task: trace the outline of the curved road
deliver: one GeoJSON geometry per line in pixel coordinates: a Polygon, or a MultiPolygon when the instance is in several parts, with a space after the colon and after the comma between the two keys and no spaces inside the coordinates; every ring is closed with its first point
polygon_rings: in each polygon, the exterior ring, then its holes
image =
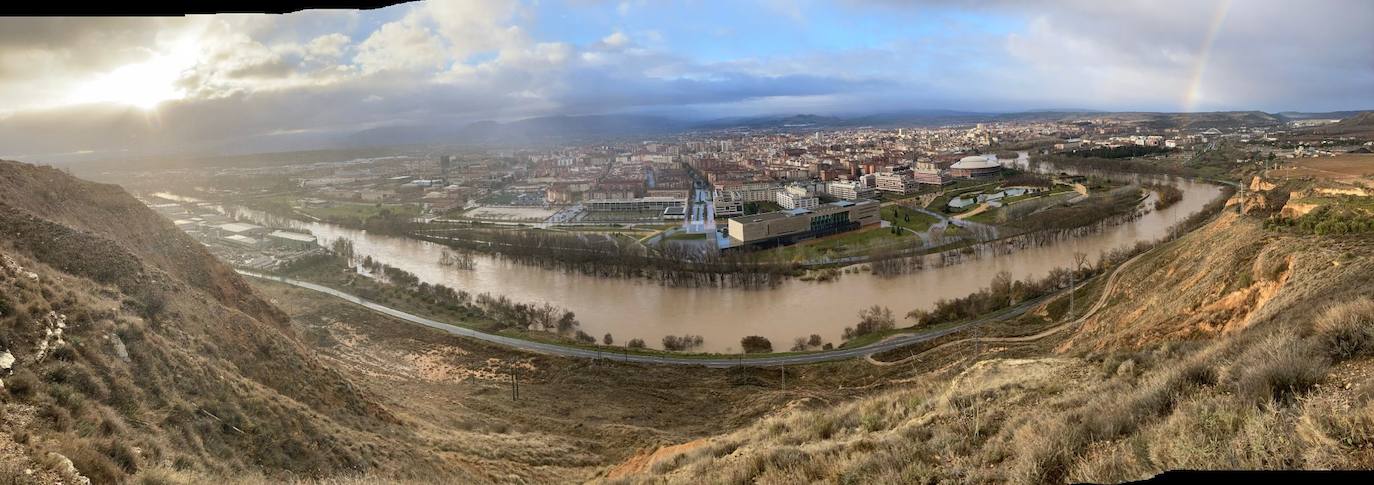
{"type": "Polygon", "coordinates": [[[290,278],[237,269],[238,274],[274,281],[320,292],[408,322],[426,326],[456,335],[472,338],[521,350],[568,357],[603,359],[650,364],[691,365],[719,368],[742,366],[777,366],[816,363],[852,359],[941,337],[980,324],[1020,315],[1039,303],[1058,294],[1056,292],[980,318],[944,329],[908,334],[898,334],[881,341],[860,347],[794,355],[723,358],[696,358],[620,353],[613,349],[605,350],[590,349],[533,341],[493,334],[441,322],[385,306],[326,286],[290,278]]]}

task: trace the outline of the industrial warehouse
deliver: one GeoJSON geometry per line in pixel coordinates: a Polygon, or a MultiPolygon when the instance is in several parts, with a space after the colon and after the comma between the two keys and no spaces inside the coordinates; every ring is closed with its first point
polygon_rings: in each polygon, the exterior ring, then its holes
{"type": "Polygon", "coordinates": [[[844,232],[879,223],[880,219],[879,209],[880,205],[876,200],[840,201],[816,206],[812,208],[800,208],[732,218],[727,222],[730,248],[759,247],[769,247],[794,243],[802,240],[844,232]]]}

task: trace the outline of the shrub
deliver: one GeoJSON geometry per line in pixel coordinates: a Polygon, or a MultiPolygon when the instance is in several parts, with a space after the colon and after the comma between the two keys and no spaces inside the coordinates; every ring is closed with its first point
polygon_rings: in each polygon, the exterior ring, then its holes
{"type": "Polygon", "coordinates": [[[1325,377],[1330,362],[1315,346],[1288,333],[1281,333],[1267,339],[1245,353],[1235,365],[1238,370],[1236,383],[1238,394],[1257,402],[1272,401],[1286,403],[1315,386],[1325,377]]]}
{"type": "Polygon", "coordinates": [[[689,335],[677,336],[670,335],[663,337],[662,342],[664,349],[672,351],[682,351],[698,347],[702,345],[704,340],[700,335],[689,335]]]}
{"type": "Polygon", "coordinates": [[[1318,344],[1331,359],[1338,362],[1362,355],[1366,355],[1374,351],[1374,301],[1366,296],[1353,301],[1332,307],[1320,316],[1315,323],[1316,337],[1318,344]]]}
{"type": "Polygon", "coordinates": [[[767,338],[760,336],[748,336],[741,339],[741,347],[745,353],[768,353],[772,352],[772,344],[767,338]]]}
{"type": "Polygon", "coordinates": [[[575,334],[575,338],[579,343],[592,344],[596,342],[596,338],[582,330],[577,330],[575,334]]]}
{"type": "Polygon", "coordinates": [[[1024,483],[1064,483],[1074,459],[1086,445],[1088,440],[1080,428],[1071,426],[1062,419],[1045,418],[1020,427],[1012,434],[1012,444],[1015,450],[1015,459],[1009,470],[1012,481],[1024,483]]]}
{"type": "Polygon", "coordinates": [[[133,473],[137,471],[138,467],[138,460],[136,452],[127,444],[123,440],[112,439],[107,441],[100,447],[102,452],[116,465],[120,467],[125,473],[133,473]]]}
{"type": "Polygon", "coordinates": [[[645,343],[642,339],[638,338],[634,338],[627,343],[627,347],[641,349],[646,347],[645,343]]]}
{"type": "Polygon", "coordinates": [[[135,297],[138,311],[140,316],[149,321],[155,321],[165,310],[167,305],[167,301],[165,293],[161,289],[148,285],[140,287],[135,297]]]}
{"type": "Polygon", "coordinates": [[[125,475],[123,469],[104,454],[88,446],[81,446],[69,445],[63,454],[69,459],[80,473],[90,479],[92,483],[122,483],[125,475]]]}
{"type": "Polygon", "coordinates": [[[602,340],[604,345],[613,345],[614,341],[613,337],[611,333],[606,333],[603,338],[602,340]]]}
{"type": "Polygon", "coordinates": [[[856,327],[851,328],[846,327],[843,338],[847,340],[874,333],[891,329],[895,327],[895,319],[890,309],[879,305],[874,305],[870,307],[859,311],[858,316],[860,320],[856,327]]]}
{"type": "Polygon", "coordinates": [[[70,412],[63,408],[55,404],[48,404],[38,411],[38,416],[51,422],[54,430],[65,431],[71,429],[74,424],[74,420],[70,412]]]}
{"type": "Polygon", "coordinates": [[[32,396],[40,384],[37,376],[27,369],[21,369],[15,373],[12,377],[5,379],[4,384],[10,395],[19,398],[26,399],[32,396]]]}

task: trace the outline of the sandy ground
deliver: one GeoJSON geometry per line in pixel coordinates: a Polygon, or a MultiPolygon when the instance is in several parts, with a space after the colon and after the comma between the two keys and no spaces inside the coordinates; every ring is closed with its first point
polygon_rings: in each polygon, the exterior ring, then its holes
{"type": "Polygon", "coordinates": [[[1302,158],[1284,161],[1284,168],[1271,171],[1270,176],[1281,178],[1313,177],[1320,179],[1362,183],[1370,186],[1374,186],[1370,179],[1374,177],[1374,154],[1345,154],[1331,157],[1302,158]]]}

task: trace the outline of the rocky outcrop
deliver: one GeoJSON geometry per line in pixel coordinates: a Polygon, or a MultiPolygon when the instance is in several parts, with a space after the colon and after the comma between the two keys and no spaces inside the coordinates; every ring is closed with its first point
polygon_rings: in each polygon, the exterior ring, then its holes
{"type": "Polygon", "coordinates": [[[1301,202],[1301,195],[1292,194],[1288,200],[1279,211],[1279,216],[1287,218],[1297,218],[1307,214],[1319,207],[1319,204],[1301,202]]]}
{"type": "Polygon", "coordinates": [[[1255,191],[1260,192],[1273,190],[1276,186],[1274,183],[1263,180],[1260,176],[1254,176],[1250,184],[1249,189],[1251,191],[1255,191]]]}

